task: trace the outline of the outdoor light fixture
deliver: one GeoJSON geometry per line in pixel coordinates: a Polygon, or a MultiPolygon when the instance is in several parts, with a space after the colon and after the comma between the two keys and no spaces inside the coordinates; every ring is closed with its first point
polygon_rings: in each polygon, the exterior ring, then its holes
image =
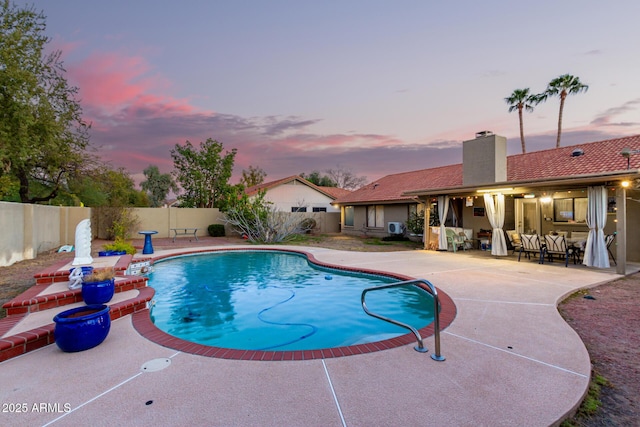
{"type": "Polygon", "coordinates": [[[630,156],[633,154],[640,154],[640,149],[632,149],[628,147],[627,147],[622,150],[620,154],[625,158],[627,159],[627,170],[631,169],[630,168],[630,156]]]}
{"type": "Polygon", "coordinates": [[[552,197],[548,196],[543,196],[545,197],[541,197],[540,200],[543,203],[550,203],[552,201],[552,197]]]}
{"type": "Polygon", "coordinates": [[[630,186],[630,182],[628,181],[623,181],[622,180],[621,185],[624,188],[628,188],[630,186]]]}
{"type": "Polygon", "coordinates": [[[513,190],[513,188],[496,188],[492,189],[482,189],[476,191],[479,193],[501,193],[507,191],[513,190]]]}
{"type": "Polygon", "coordinates": [[[525,194],[524,197],[526,199],[530,199],[535,198],[535,194],[525,194]]]}

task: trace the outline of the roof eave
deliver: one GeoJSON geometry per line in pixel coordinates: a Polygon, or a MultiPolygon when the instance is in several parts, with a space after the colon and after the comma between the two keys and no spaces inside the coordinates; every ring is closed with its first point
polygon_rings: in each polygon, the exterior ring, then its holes
{"type": "Polygon", "coordinates": [[[370,200],[348,201],[340,201],[336,200],[332,202],[332,204],[339,205],[361,205],[384,204],[400,204],[410,202],[417,202],[413,196],[408,196],[403,198],[380,200],[370,200]]]}
{"type": "Polygon", "coordinates": [[[434,189],[425,189],[408,191],[402,194],[409,196],[429,196],[451,194],[477,193],[478,191],[495,188],[497,190],[503,188],[503,194],[517,194],[532,188],[551,187],[572,186],[599,183],[604,183],[613,179],[633,179],[640,176],[640,169],[634,169],[628,170],[613,171],[604,173],[587,174],[576,176],[553,178],[542,178],[534,180],[530,180],[508,181],[481,185],[469,186],[462,186],[434,189]]]}

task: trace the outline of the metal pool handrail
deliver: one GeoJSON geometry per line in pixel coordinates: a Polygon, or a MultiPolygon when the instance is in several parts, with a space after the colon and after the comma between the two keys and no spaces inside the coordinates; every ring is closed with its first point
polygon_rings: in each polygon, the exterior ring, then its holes
{"type": "Polygon", "coordinates": [[[427,352],[428,350],[423,344],[423,340],[418,331],[414,327],[378,314],[372,312],[367,308],[365,299],[367,293],[371,291],[406,286],[416,286],[424,291],[426,289],[418,284],[426,285],[433,297],[434,303],[434,329],[435,351],[431,356],[432,359],[438,361],[444,361],[445,357],[440,354],[440,349],[439,304],[439,300],[436,288],[428,281],[424,279],[415,279],[363,289],[361,296],[361,303],[364,311],[369,315],[407,329],[413,333],[417,340],[418,344],[414,349],[419,352],[427,352]]]}

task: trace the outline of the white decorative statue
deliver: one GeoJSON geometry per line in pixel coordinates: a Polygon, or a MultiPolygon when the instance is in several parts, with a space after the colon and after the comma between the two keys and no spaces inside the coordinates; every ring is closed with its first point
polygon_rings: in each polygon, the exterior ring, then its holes
{"type": "Polygon", "coordinates": [[[89,219],[83,220],[77,225],[75,235],[75,247],[76,255],[72,263],[73,266],[90,264],[94,261],[91,255],[91,225],[89,219]]]}

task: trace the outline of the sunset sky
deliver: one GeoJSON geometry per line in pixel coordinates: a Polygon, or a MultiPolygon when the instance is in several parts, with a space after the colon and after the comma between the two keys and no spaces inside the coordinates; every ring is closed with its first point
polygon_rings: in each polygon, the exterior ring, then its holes
{"type": "MultiPolygon", "coordinates": [[[[142,170],[152,163],[165,173],[174,169],[169,150],[186,139],[196,144],[210,137],[223,143],[226,150],[238,149],[233,183],[250,164],[266,170],[267,182],[298,173],[344,167],[371,181],[388,174],[462,162],[462,140],[472,139],[476,131],[489,130],[508,138],[509,154],[521,153],[517,113],[510,113],[504,100],[514,89],[530,87],[533,92],[542,92],[550,80],[568,72],[590,86],[588,92],[568,97],[565,108],[562,146],[640,133],[640,1],[544,0],[524,2],[512,1],[291,1],[137,0],[132,1],[45,0],[22,2],[44,12],[52,47],[62,50],[69,82],[79,87],[86,120],[92,123],[91,140],[101,157],[116,167],[125,166],[139,182],[142,170]]],[[[528,152],[555,147],[559,100],[555,97],[524,116],[528,152]]]]}

